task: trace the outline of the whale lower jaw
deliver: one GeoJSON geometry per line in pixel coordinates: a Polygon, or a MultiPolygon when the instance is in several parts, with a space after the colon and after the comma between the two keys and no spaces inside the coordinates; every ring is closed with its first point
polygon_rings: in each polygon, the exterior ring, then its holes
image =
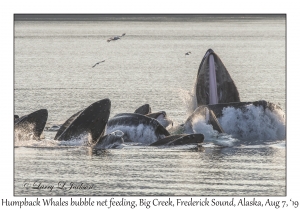
{"type": "Polygon", "coordinates": [[[80,111],[73,115],[65,122],[61,128],[57,133],[54,139],[60,141],[69,141],[76,138],[86,132],[89,136],[89,144],[94,144],[104,135],[104,131],[110,114],[111,102],[109,99],[103,99],[92,104],[83,110],[80,111]]]}

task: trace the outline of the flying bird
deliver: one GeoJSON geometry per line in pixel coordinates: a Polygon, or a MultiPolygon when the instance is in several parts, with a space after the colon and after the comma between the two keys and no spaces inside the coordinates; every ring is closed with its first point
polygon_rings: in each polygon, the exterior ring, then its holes
{"type": "Polygon", "coordinates": [[[190,51],[184,54],[186,55],[184,56],[189,55],[192,53],[190,51]]]}
{"type": "Polygon", "coordinates": [[[112,37],[107,40],[107,42],[114,41],[120,39],[120,36],[114,36],[116,37],[112,37]]]}
{"type": "Polygon", "coordinates": [[[97,65],[101,63],[105,62],[105,60],[101,61],[100,61],[93,65],[92,68],[93,68],[97,65]]]}
{"type": "Polygon", "coordinates": [[[126,35],[126,33],[124,33],[120,36],[117,36],[111,37],[106,41],[108,42],[117,40],[126,35]]]}

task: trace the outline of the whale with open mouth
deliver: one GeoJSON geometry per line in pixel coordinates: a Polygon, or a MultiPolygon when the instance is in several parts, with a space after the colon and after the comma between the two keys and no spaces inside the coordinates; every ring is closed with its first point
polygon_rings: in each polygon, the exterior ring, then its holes
{"type": "MultiPolygon", "coordinates": [[[[96,149],[105,149],[116,148],[125,142],[134,142],[141,143],[145,145],[150,145],[155,142],[161,141],[154,146],[166,144],[164,145],[196,144],[203,143],[204,137],[200,135],[194,135],[185,134],[169,138],[170,134],[156,119],[143,115],[135,113],[124,113],[118,114],[109,120],[111,104],[110,99],[104,99],[90,105],[85,109],[79,111],[70,117],[59,129],[54,139],[63,142],[87,140],[81,144],[90,146],[96,149]]],[[[157,115],[165,114],[159,112],[157,115]]]]}
{"type": "Polygon", "coordinates": [[[104,135],[104,131],[110,114],[111,102],[109,99],[103,99],[92,104],[83,110],[80,111],[71,116],[61,127],[58,131],[54,139],[60,141],[68,141],[73,140],[77,138],[81,138],[82,135],[88,135],[88,144],[94,144],[104,135]]]}
{"type": "Polygon", "coordinates": [[[40,138],[46,124],[48,116],[48,112],[47,109],[40,109],[30,114],[23,116],[19,118],[18,115],[14,115],[14,124],[15,140],[19,141],[30,140],[40,140],[40,138]]]}
{"type": "Polygon", "coordinates": [[[108,121],[106,133],[110,133],[120,129],[124,134],[125,141],[139,142],[147,144],[150,144],[165,137],[171,135],[156,119],[145,116],[140,114],[132,113],[122,113],[118,114],[108,121]]]}
{"type": "Polygon", "coordinates": [[[213,129],[219,133],[226,133],[236,138],[248,140],[254,139],[273,140],[285,139],[285,115],[281,108],[273,103],[262,100],[253,102],[240,102],[239,93],[228,71],[220,59],[213,50],[209,49],[205,54],[201,62],[198,72],[195,87],[195,95],[197,103],[197,107],[191,115],[187,119],[184,125],[185,133],[193,133],[204,132],[200,128],[200,123],[211,125],[213,129]]]}

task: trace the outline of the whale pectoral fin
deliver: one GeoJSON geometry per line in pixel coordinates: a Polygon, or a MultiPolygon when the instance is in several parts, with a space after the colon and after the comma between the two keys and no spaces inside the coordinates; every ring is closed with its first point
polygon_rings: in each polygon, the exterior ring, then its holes
{"type": "Polygon", "coordinates": [[[159,146],[167,144],[170,142],[171,142],[185,135],[181,134],[178,134],[178,135],[167,136],[167,137],[160,139],[157,141],[149,145],[150,146],[159,146]]]}
{"type": "Polygon", "coordinates": [[[188,134],[190,135],[185,134],[181,134],[169,136],[159,140],[149,145],[151,146],[155,146],[168,145],[168,146],[177,145],[196,144],[201,143],[204,141],[204,135],[199,133],[197,134],[188,134]]]}
{"type": "Polygon", "coordinates": [[[214,130],[216,130],[220,133],[224,133],[224,131],[218,120],[215,115],[213,111],[211,110],[209,110],[209,121],[208,123],[212,125],[214,130]]]}

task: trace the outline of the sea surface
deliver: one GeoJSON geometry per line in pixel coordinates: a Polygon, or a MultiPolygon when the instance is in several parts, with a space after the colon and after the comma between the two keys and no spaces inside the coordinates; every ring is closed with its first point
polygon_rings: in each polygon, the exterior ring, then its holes
{"type": "MultiPolygon", "coordinates": [[[[168,16],[162,19],[134,17],[128,19],[116,18],[112,16],[101,20],[55,20],[14,21],[14,113],[22,117],[39,109],[48,109],[47,127],[64,123],[70,116],[95,102],[108,97],[112,104],[110,117],[123,112],[130,113],[145,103],[150,104],[152,112],[164,110],[176,126],[184,123],[193,110],[192,102],[193,90],[200,62],[208,49],[213,49],[225,65],[237,87],[242,101],[266,100],[280,106],[284,115],[286,107],[286,16],[258,16],[194,17],[184,18],[168,16]],[[107,43],[108,38],[126,33],[121,39],[107,43]],[[94,64],[102,60],[106,61],[92,68],[94,64]],[[190,56],[184,54],[191,50],[190,56]]],[[[125,145],[121,148],[95,151],[88,147],[77,144],[62,144],[54,140],[55,132],[44,131],[42,141],[14,141],[14,196],[60,196],[64,195],[109,196],[286,196],[286,160],[285,115],[279,127],[271,127],[262,123],[252,139],[235,144],[239,139],[228,136],[210,141],[209,133],[201,147],[190,145],[167,147],[152,147],[144,145],[125,145]],[[260,132],[265,132],[262,138],[260,132]]],[[[225,122],[227,129],[233,129],[244,122],[225,122]]],[[[249,124],[255,123],[257,119],[251,117],[249,124]]]]}

